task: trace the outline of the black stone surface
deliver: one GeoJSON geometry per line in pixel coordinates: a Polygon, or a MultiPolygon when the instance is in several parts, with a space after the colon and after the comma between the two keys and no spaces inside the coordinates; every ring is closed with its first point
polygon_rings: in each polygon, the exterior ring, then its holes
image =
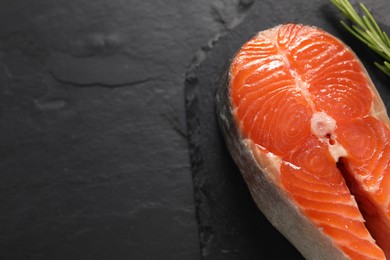
{"type": "Polygon", "coordinates": [[[0,259],[200,259],[199,238],[195,214],[194,199],[187,140],[184,105],[184,84],[185,74],[197,50],[211,38],[231,25],[239,23],[246,13],[247,1],[209,0],[185,1],[178,0],[128,1],[118,0],[33,0],[1,0],[0,6],[0,259]]]}
{"type": "MultiPolygon", "coordinates": [[[[240,174],[231,159],[220,135],[216,119],[214,103],[215,87],[219,76],[224,70],[230,59],[240,46],[257,32],[274,26],[281,23],[294,22],[318,26],[337,36],[351,46],[362,60],[384,100],[388,108],[390,104],[389,78],[377,70],[372,63],[377,57],[374,55],[342,29],[339,23],[341,17],[336,9],[327,1],[320,0],[308,1],[295,0],[277,1],[255,1],[243,21],[223,33],[217,34],[197,56],[198,58],[188,72],[186,82],[186,104],[191,158],[197,206],[197,217],[200,224],[200,235],[202,254],[204,260],[230,259],[302,259],[301,255],[272,227],[258,210],[252,201],[240,174]]],[[[390,22],[388,14],[390,10],[390,5],[384,1],[364,1],[385,30],[390,34],[390,22]]]]}

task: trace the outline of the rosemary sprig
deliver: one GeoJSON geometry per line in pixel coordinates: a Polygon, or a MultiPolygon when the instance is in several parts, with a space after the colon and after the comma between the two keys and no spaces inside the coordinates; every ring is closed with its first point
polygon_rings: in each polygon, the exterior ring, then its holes
{"type": "Polygon", "coordinates": [[[341,23],[348,31],[374,51],[378,54],[384,59],[383,64],[380,64],[376,61],[375,64],[381,71],[390,76],[390,40],[388,36],[379,26],[370,12],[365,6],[364,4],[360,3],[360,6],[364,13],[361,17],[359,15],[349,1],[350,0],[330,0],[342,13],[346,18],[352,22],[352,25],[348,25],[345,21],[341,21],[341,23]]]}

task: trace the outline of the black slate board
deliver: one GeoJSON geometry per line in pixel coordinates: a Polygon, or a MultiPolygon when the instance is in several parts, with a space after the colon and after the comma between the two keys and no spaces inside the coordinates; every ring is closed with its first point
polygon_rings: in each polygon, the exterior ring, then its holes
{"type": "MultiPolygon", "coordinates": [[[[295,249],[278,231],[272,227],[256,207],[238,170],[231,159],[222,139],[217,124],[214,104],[215,88],[216,82],[220,74],[228,64],[229,60],[242,44],[257,32],[274,26],[281,23],[294,22],[318,26],[335,35],[351,46],[362,60],[384,100],[387,108],[390,102],[389,78],[377,70],[372,64],[377,57],[344,31],[339,24],[339,12],[327,1],[320,0],[310,1],[292,0],[274,1],[269,0],[255,2],[245,20],[234,28],[221,35],[217,35],[197,56],[198,62],[188,71],[186,81],[186,103],[190,150],[197,208],[197,215],[199,223],[202,254],[204,260],[227,259],[292,259],[302,259],[301,255],[295,249]]],[[[385,21],[390,11],[390,3],[383,1],[364,1],[370,8],[384,30],[390,33],[389,20],[385,21]]]]}

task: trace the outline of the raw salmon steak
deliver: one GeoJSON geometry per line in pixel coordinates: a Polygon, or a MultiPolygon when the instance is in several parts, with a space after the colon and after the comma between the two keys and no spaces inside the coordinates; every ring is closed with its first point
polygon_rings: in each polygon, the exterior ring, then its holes
{"type": "Polygon", "coordinates": [[[390,140],[389,121],[385,107],[375,87],[359,59],[343,42],[319,28],[294,24],[285,24],[260,32],[241,47],[234,57],[226,74],[222,77],[217,92],[217,109],[220,123],[229,151],[241,171],[254,200],[259,208],[271,223],[308,259],[390,259],[390,140]]]}

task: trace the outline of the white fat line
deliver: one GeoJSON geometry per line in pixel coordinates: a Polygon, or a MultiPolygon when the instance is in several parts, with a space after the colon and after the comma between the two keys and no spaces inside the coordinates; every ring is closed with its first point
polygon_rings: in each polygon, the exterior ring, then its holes
{"type": "Polygon", "coordinates": [[[294,164],[290,162],[286,161],[284,161],[285,164],[296,170],[300,170],[301,168],[301,167],[294,164]]]}

